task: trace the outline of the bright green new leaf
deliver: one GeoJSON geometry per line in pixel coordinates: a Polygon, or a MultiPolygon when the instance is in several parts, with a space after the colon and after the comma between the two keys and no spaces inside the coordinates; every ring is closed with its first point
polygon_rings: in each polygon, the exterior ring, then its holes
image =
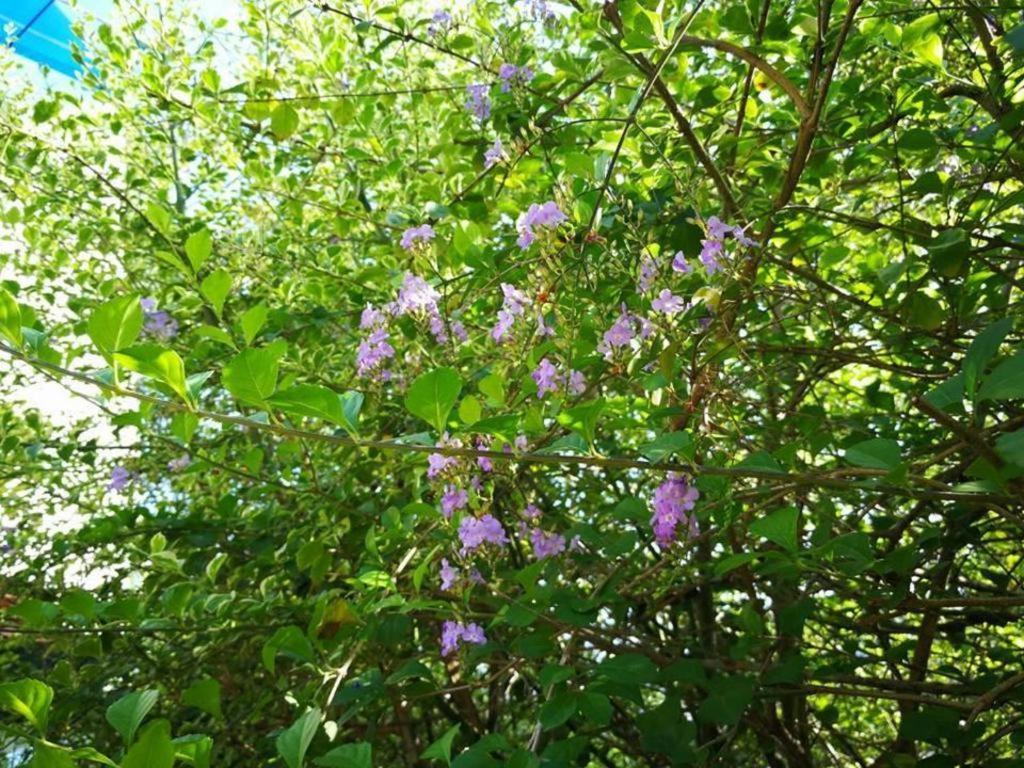
{"type": "Polygon", "coordinates": [[[1004,400],[1024,397],[1024,352],[1019,352],[1012,357],[1001,362],[983,381],[978,393],[978,400],[1004,400]]]}
{"type": "Polygon", "coordinates": [[[185,253],[194,270],[198,272],[208,259],[212,252],[212,235],[208,229],[204,228],[193,233],[186,239],[185,246],[185,253]]]}
{"type": "Polygon", "coordinates": [[[88,334],[99,350],[106,358],[111,358],[113,354],[130,346],[136,341],[142,329],[144,319],[141,305],[137,296],[124,296],[111,299],[93,311],[89,318],[87,325],[88,334]]]}
{"type": "Polygon", "coordinates": [[[254,405],[263,406],[268,398],[275,393],[278,379],[279,362],[284,353],[283,345],[275,343],[262,348],[245,350],[232,359],[222,372],[222,382],[227,390],[239,401],[254,405]]]}
{"type": "Polygon", "coordinates": [[[279,734],[276,740],[277,750],[289,768],[301,768],[304,763],[306,753],[320,725],[322,714],[318,708],[310,708],[290,726],[279,734]]]}
{"type": "Polygon", "coordinates": [[[895,441],[882,438],[874,438],[856,444],[845,449],[844,455],[849,462],[857,466],[893,471],[901,466],[901,454],[899,446],[895,441]]]}
{"type": "Polygon", "coordinates": [[[191,403],[192,399],[188,387],[183,361],[174,350],[167,349],[155,344],[141,344],[127,349],[114,355],[115,362],[128,369],[165,384],[187,403],[191,403]]]}
{"type": "Polygon", "coordinates": [[[170,724],[167,720],[160,719],[148,724],[141,732],[138,739],[129,749],[121,763],[121,768],[171,768],[175,758],[175,750],[170,735],[171,731],[170,724]]]}
{"type": "Polygon", "coordinates": [[[420,756],[423,760],[440,760],[447,766],[451,766],[451,755],[453,742],[460,730],[460,726],[457,724],[448,729],[443,735],[428,746],[420,756]]]}
{"type": "Polygon", "coordinates": [[[372,757],[372,745],[368,742],[358,742],[356,743],[342,745],[334,748],[321,757],[314,759],[314,764],[323,768],[373,768],[372,757]]]}
{"type": "Polygon", "coordinates": [[[9,340],[17,347],[21,347],[22,339],[22,321],[20,308],[17,301],[7,290],[0,286],[0,333],[9,340]]]}
{"type": "Polygon", "coordinates": [[[46,684],[36,680],[27,678],[12,682],[0,684],[0,708],[25,719],[40,733],[44,733],[46,729],[49,711],[53,696],[53,690],[46,684]]]}
{"type": "Polygon", "coordinates": [[[419,376],[410,386],[405,397],[405,405],[407,410],[430,424],[439,432],[444,432],[449,414],[458,398],[462,385],[459,375],[451,368],[440,368],[419,376]]]}
{"type": "Polygon", "coordinates": [[[107,722],[111,724],[122,737],[126,745],[131,744],[139,726],[156,703],[159,697],[159,692],[151,689],[128,694],[122,697],[108,707],[105,714],[107,722]]]}
{"type": "Polygon", "coordinates": [[[206,276],[200,284],[200,291],[211,305],[218,316],[222,314],[224,304],[232,286],[232,280],[230,275],[225,269],[218,269],[206,276]]]}
{"type": "Polygon", "coordinates": [[[221,703],[221,684],[214,678],[203,678],[191,684],[182,694],[182,702],[187,705],[193,706],[217,718],[222,718],[221,703]]]}

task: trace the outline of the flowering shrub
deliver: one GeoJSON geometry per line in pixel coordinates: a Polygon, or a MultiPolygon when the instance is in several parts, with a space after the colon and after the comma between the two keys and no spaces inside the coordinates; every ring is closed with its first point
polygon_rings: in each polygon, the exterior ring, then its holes
{"type": "Polygon", "coordinates": [[[1012,9],[993,4],[560,2],[420,4],[284,3],[246,3],[238,24],[200,22],[179,2],[144,23],[130,10],[81,31],[88,59],[77,85],[19,77],[16,61],[2,57],[0,223],[0,453],[4,503],[0,507],[0,759],[5,765],[516,766],[1005,766],[1020,758],[1021,720],[1019,545],[1024,508],[1024,402],[1021,306],[1024,31],[1012,9]]]}

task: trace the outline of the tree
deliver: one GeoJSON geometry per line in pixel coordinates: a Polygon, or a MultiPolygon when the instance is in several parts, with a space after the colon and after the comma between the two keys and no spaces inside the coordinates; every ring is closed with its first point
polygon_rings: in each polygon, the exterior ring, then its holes
{"type": "Polygon", "coordinates": [[[836,3],[475,2],[460,8],[260,0],[235,27],[199,20],[185,9],[124,6],[122,16],[90,32],[81,86],[40,94],[8,85],[0,107],[5,254],[0,305],[5,562],[0,569],[0,728],[10,764],[414,766],[725,765],[1014,765],[1023,733],[1020,536],[1024,511],[1024,354],[1020,347],[1024,28],[1011,8],[851,1],[836,3]],[[46,384],[89,410],[69,424],[24,405],[23,394],[46,384]]]}

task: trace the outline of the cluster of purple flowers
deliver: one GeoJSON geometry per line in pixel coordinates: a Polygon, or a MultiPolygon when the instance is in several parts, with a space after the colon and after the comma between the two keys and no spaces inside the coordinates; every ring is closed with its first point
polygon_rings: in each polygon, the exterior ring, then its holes
{"type": "Polygon", "coordinates": [[[651,523],[656,540],[663,546],[673,543],[680,535],[680,528],[685,528],[685,533],[691,537],[699,535],[699,529],[696,516],[690,513],[699,497],[699,492],[684,476],[671,472],[666,481],[655,490],[652,501],[653,513],[651,523]]]}
{"type": "Polygon", "coordinates": [[[534,71],[528,66],[519,66],[509,63],[503,63],[499,68],[498,74],[502,82],[500,88],[501,92],[506,93],[516,86],[525,86],[534,78],[534,71]]]}
{"type": "Polygon", "coordinates": [[[659,272],[657,260],[648,254],[645,254],[640,263],[640,274],[637,283],[639,293],[646,294],[650,292],[653,288],[659,272]]]}
{"type": "Polygon", "coordinates": [[[545,24],[551,24],[555,22],[557,18],[555,13],[549,6],[547,0],[520,0],[519,4],[526,15],[545,24]]]}
{"type": "Polygon", "coordinates": [[[491,103],[489,92],[490,86],[484,83],[475,83],[466,86],[467,98],[465,108],[478,119],[481,123],[487,120],[490,115],[491,103]]]}
{"type": "Polygon", "coordinates": [[[504,341],[518,318],[524,315],[527,307],[531,304],[530,298],[524,293],[511,284],[502,283],[503,301],[502,309],[497,312],[497,321],[491,332],[492,339],[496,342],[500,343],[504,341]]]}
{"type": "Polygon", "coordinates": [[[418,226],[408,228],[404,231],[400,240],[401,247],[406,250],[423,247],[430,243],[435,237],[435,232],[431,225],[426,223],[418,226]]]}
{"type": "Polygon", "coordinates": [[[169,471],[176,473],[183,472],[191,464],[191,460],[189,454],[185,454],[168,462],[167,467],[169,471]]]}
{"type": "MultiPolygon", "coordinates": [[[[431,481],[450,476],[460,468],[461,462],[457,456],[450,456],[440,453],[433,453],[428,456],[428,467],[427,476],[431,481]]],[[[463,443],[457,438],[452,438],[445,432],[436,444],[437,448],[463,448],[463,443]]]]}
{"type": "Polygon", "coordinates": [[[500,522],[492,514],[486,514],[478,518],[467,516],[461,521],[458,532],[459,538],[462,544],[460,554],[465,555],[488,543],[501,547],[505,546],[509,540],[500,522]]]}
{"type": "Polygon", "coordinates": [[[707,238],[702,240],[702,248],[699,258],[705,269],[708,276],[713,275],[722,269],[720,261],[724,254],[725,240],[730,236],[743,247],[752,247],[756,245],[755,241],[748,237],[742,227],[728,225],[720,220],[717,216],[710,216],[706,223],[707,238]]]}
{"type": "Polygon", "coordinates": [[[467,643],[479,645],[485,644],[487,640],[483,628],[475,623],[464,624],[450,620],[444,622],[441,637],[441,656],[447,656],[458,650],[461,643],[467,643]]]}
{"type": "Polygon", "coordinates": [[[608,360],[612,360],[617,350],[629,346],[637,334],[642,339],[646,339],[652,332],[652,326],[645,318],[629,313],[625,305],[623,304],[619,315],[611,326],[606,330],[596,349],[608,360]]]}
{"type": "Polygon", "coordinates": [[[537,560],[541,560],[556,556],[564,552],[566,545],[565,537],[556,533],[548,533],[543,531],[539,528],[534,528],[530,534],[530,539],[534,555],[537,560]]]}
{"type": "Polygon", "coordinates": [[[111,491],[115,491],[119,492],[125,489],[133,477],[133,473],[125,467],[119,466],[115,466],[111,472],[110,479],[106,489],[111,491]]]}
{"type": "Polygon", "coordinates": [[[565,374],[561,374],[556,366],[545,357],[540,360],[536,369],[530,374],[537,386],[537,397],[542,398],[549,394],[557,393],[563,385],[568,394],[579,396],[585,392],[587,384],[585,377],[580,371],[572,370],[565,374]]]}
{"type": "Polygon", "coordinates": [[[692,267],[687,261],[683,252],[678,250],[673,256],[672,267],[673,270],[682,274],[688,274],[692,271],[692,267]]]}
{"type": "Polygon", "coordinates": [[[140,304],[144,313],[144,321],[143,328],[144,332],[161,342],[166,343],[175,337],[178,332],[178,323],[168,312],[156,309],[156,300],[152,298],[142,298],[140,304]]]}
{"type": "Polygon", "coordinates": [[[361,314],[360,328],[370,332],[359,344],[356,352],[357,374],[362,377],[374,377],[387,381],[390,377],[390,372],[382,368],[384,362],[394,356],[395,351],[389,342],[389,333],[386,326],[387,322],[387,317],[385,313],[368,304],[361,314]]]}
{"type": "Polygon", "coordinates": [[[540,204],[535,203],[530,205],[526,212],[520,215],[517,221],[517,228],[519,232],[517,243],[524,251],[536,240],[537,234],[535,228],[552,231],[567,220],[567,216],[553,200],[540,204]]]}
{"type": "Polygon", "coordinates": [[[505,159],[504,149],[500,137],[495,139],[494,143],[489,149],[485,151],[484,158],[484,162],[485,168],[489,169],[500,162],[505,159]]]}
{"type": "Polygon", "coordinates": [[[659,312],[670,315],[678,313],[687,309],[688,303],[681,297],[672,293],[670,289],[664,288],[659,294],[651,303],[652,309],[659,312]]]}
{"type": "MultiPolygon", "coordinates": [[[[450,564],[447,558],[443,558],[441,562],[441,567],[439,572],[441,579],[441,589],[447,591],[451,591],[457,584],[460,578],[460,570],[456,567],[450,564]]],[[[471,568],[468,573],[467,580],[469,583],[480,584],[485,584],[484,580],[479,571],[475,568],[471,568]]]]}
{"type": "Polygon", "coordinates": [[[469,496],[467,491],[452,484],[448,484],[445,488],[441,501],[442,513],[446,519],[450,519],[456,511],[466,508],[469,502],[469,496]]]}
{"type": "Polygon", "coordinates": [[[428,34],[434,37],[441,35],[447,32],[452,22],[453,18],[450,12],[444,9],[439,9],[433,13],[427,27],[428,34]]]}

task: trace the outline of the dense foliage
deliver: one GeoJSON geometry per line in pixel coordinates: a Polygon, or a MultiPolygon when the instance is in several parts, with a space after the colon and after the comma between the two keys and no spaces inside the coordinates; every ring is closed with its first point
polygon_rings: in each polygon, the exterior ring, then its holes
{"type": "Polygon", "coordinates": [[[22,90],[6,57],[1,117],[0,467],[0,759],[13,766],[537,766],[1012,766],[1024,742],[1021,534],[1024,526],[1024,271],[1024,25],[1014,5],[848,0],[477,2],[447,8],[405,3],[252,0],[238,26],[204,23],[176,4],[123,4],[109,24],[83,30],[89,50],[80,83],[22,90]]]}

